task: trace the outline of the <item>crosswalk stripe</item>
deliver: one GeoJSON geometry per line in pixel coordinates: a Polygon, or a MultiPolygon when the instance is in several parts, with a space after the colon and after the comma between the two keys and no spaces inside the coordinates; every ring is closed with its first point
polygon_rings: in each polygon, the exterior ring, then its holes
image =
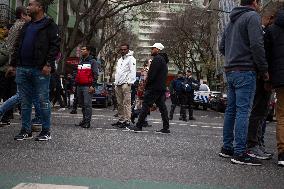
{"type": "Polygon", "coordinates": [[[89,187],[83,186],[78,186],[66,185],[62,185],[46,184],[29,183],[21,183],[11,189],[89,189],[89,187]]]}

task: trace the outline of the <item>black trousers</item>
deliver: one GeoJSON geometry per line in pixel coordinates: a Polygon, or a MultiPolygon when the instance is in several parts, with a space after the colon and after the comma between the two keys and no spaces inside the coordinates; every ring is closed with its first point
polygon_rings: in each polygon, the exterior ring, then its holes
{"type": "Polygon", "coordinates": [[[155,91],[146,90],[144,93],[144,99],[142,105],[142,109],[139,115],[138,121],[136,125],[136,127],[142,128],[143,123],[144,123],[151,106],[155,103],[159,109],[159,111],[160,111],[163,123],[163,129],[169,129],[169,121],[167,108],[165,104],[166,97],[165,92],[155,91]]]}
{"type": "Polygon", "coordinates": [[[251,113],[249,120],[248,132],[247,141],[247,147],[250,148],[259,145],[261,145],[262,135],[262,130],[263,121],[265,121],[268,113],[268,104],[271,96],[271,92],[264,89],[264,81],[261,79],[257,79],[256,82],[256,93],[255,93],[253,105],[251,113]]]}
{"type": "Polygon", "coordinates": [[[190,93],[182,93],[181,96],[181,107],[180,116],[185,119],[186,119],[187,116],[186,115],[187,111],[186,113],[187,108],[189,113],[189,118],[193,118],[193,111],[192,107],[194,94],[190,93]]]}

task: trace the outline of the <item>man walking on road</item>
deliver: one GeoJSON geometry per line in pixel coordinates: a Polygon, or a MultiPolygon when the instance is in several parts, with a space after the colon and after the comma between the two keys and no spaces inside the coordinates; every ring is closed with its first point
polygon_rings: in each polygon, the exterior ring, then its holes
{"type": "Polygon", "coordinates": [[[95,86],[97,82],[98,74],[98,69],[97,64],[94,59],[90,54],[90,47],[86,46],[82,46],[81,49],[81,55],[82,57],[79,64],[78,65],[77,73],[75,77],[75,79],[77,90],[77,97],[80,104],[81,104],[83,116],[83,120],[77,125],[75,126],[80,126],[84,128],[89,128],[90,126],[91,119],[92,115],[92,98],[93,94],[95,91],[95,86]]]}
{"type": "Polygon", "coordinates": [[[254,97],[256,86],[256,71],[265,81],[269,79],[268,72],[268,66],[266,61],[263,40],[263,33],[260,15],[256,12],[260,6],[260,0],[241,0],[241,6],[233,9],[230,15],[230,21],[224,32],[220,46],[220,51],[225,57],[225,65],[224,65],[228,87],[228,102],[225,114],[223,133],[223,145],[219,156],[227,158],[233,156],[230,161],[233,163],[251,165],[261,165],[261,161],[249,156],[246,152],[246,147],[248,126],[249,122],[248,123],[254,97]]]}
{"type": "Polygon", "coordinates": [[[117,123],[113,123],[112,126],[117,126],[120,128],[124,128],[130,125],[131,115],[131,86],[136,80],[136,60],[133,56],[133,51],[129,51],[129,45],[127,44],[122,44],[120,47],[121,57],[118,61],[116,67],[115,80],[114,85],[115,83],[115,92],[117,100],[118,110],[118,115],[119,119],[117,123]]]}
{"type": "Polygon", "coordinates": [[[156,132],[161,133],[170,133],[169,126],[169,121],[167,108],[165,104],[166,96],[165,94],[166,90],[166,83],[168,72],[168,68],[167,64],[169,60],[165,53],[161,53],[159,52],[165,48],[161,43],[155,43],[152,47],[151,55],[154,57],[150,66],[146,83],[145,87],[144,100],[142,105],[142,109],[137,122],[136,126],[132,127],[128,127],[128,129],[137,132],[142,131],[142,127],[146,117],[149,111],[151,106],[155,103],[159,109],[163,122],[163,129],[156,132]]]}
{"type": "Polygon", "coordinates": [[[37,141],[51,140],[50,131],[51,109],[49,99],[49,89],[50,75],[51,71],[55,69],[55,62],[56,56],[59,52],[60,40],[57,26],[51,18],[45,16],[45,12],[48,6],[47,2],[40,0],[30,0],[26,11],[32,20],[24,25],[20,37],[19,48],[17,49],[16,58],[12,58],[10,65],[13,67],[17,66],[16,73],[16,81],[21,99],[21,107],[22,111],[21,115],[22,123],[22,127],[20,133],[13,139],[18,140],[30,139],[33,137],[31,129],[32,100],[36,95],[40,100],[40,109],[42,125],[42,131],[36,138],[37,141]]]}

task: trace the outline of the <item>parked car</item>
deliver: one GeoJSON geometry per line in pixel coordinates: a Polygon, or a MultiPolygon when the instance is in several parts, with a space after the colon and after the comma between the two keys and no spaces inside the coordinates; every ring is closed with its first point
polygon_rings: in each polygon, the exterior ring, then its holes
{"type": "Polygon", "coordinates": [[[219,112],[225,112],[225,111],[227,104],[227,94],[224,94],[220,92],[215,91],[211,91],[213,92],[210,95],[210,105],[211,109],[216,111],[219,112]]]}
{"type": "Polygon", "coordinates": [[[207,109],[209,106],[209,96],[211,92],[210,91],[209,87],[205,84],[201,84],[199,90],[194,92],[194,100],[193,105],[195,108],[199,108],[199,106],[202,106],[203,110],[207,110],[207,109]]]}
{"type": "Polygon", "coordinates": [[[104,83],[97,83],[96,88],[95,86],[95,91],[92,98],[92,105],[101,105],[106,108],[107,107],[112,104],[112,99],[111,94],[112,86],[108,84],[104,83]]]}

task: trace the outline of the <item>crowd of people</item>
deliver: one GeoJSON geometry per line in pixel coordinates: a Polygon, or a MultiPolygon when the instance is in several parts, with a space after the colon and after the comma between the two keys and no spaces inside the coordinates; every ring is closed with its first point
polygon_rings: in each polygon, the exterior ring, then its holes
{"type": "MultiPolygon", "coordinates": [[[[273,154],[266,151],[263,138],[265,130],[265,121],[268,110],[268,103],[273,88],[276,92],[277,100],[277,133],[278,165],[284,166],[284,63],[284,10],[282,9],[269,17],[268,21],[261,23],[261,17],[257,12],[260,6],[260,0],[241,0],[241,6],[234,8],[230,15],[230,21],[224,32],[220,46],[220,51],[225,57],[224,71],[226,75],[228,100],[224,118],[223,143],[219,156],[226,158],[231,158],[232,163],[251,165],[261,165],[260,160],[272,159],[273,154]]],[[[78,103],[82,109],[83,118],[76,126],[87,128],[91,128],[92,106],[92,98],[99,75],[97,62],[91,54],[91,48],[85,44],[81,44],[81,57],[77,67],[72,74],[61,77],[56,71],[56,61],[61,44],[57,25],[45,13],[47,5],[41,1],[30,0],[27,8],[19,6],[16,11],[17,22],[10,28],[5,44],[8,49],[9,55],[8,64],[3,65],[1,60],[0,78],[1,96],[4,101],[0,108],[1,124],[8,124],[13,115],[12,109],[18,104],[21,115],[21,131],[13,138],[20,141],[33,138],[33,125],[41,125],[41,130],[35,140],[42,141],[51,140],[51,103],[59,103],[61,108],[71,107],[70,93],[75,93],[71,114],[77,113],[78,103]],[[32,104],[35,108],[35,118],[31,120],[32,110],[32,104]]],[[[146,120],[152,109],[158,108],[163,122],[162,129],[155,132],[166,134],[170,134],[169,121],[173,119],[176,106],[180,104],[180,121],[195,120],[192,109],[194,93],[200,86],[200,82],[193,78],[191,70],[179,71],[177,77],[171,82],[170,87],[171,106],[169,115],[165,104],[167,87],[168,64],[169,60],[167,54],[163,51],[165,47],[160,43],[155,43],[151,48],[151,60],[146,61],[139,77],[137,77],[136,59],[128,43],[123,43],[119,45],[121,56],[116,63],[113,100],[117,106],[117,112],[118,121],[111,125],[137,132],[142,132],[143,128],[151,126],[146,120]]]]}

